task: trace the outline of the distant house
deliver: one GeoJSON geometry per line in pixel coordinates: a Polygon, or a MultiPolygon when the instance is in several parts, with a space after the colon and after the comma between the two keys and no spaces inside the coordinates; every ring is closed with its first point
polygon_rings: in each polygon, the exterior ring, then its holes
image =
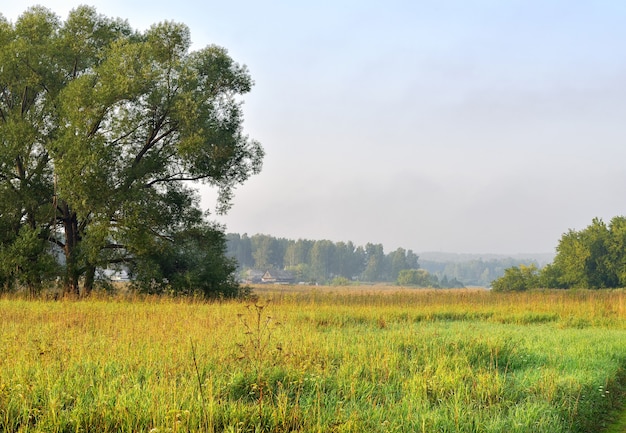
{"type": "Polygon", "coordinates": [[[264,271],[260,270],[252,269],[248,269],[244,274],[243,278],[243,282],[249,284],[258,284],[263,282],[262,279],[265,273],[264,271]]]}
{"type": "Polygon", "coordinates": [[[262,283],[281,284],[292,284],[295,280],[293,276],[289,273],[285,271],[275,270],[267,270],[263,275],[261,279],[262,283]]]}

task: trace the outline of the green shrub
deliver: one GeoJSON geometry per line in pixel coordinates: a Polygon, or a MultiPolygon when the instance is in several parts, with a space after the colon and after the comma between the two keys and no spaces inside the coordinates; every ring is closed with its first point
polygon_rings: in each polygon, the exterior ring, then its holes
{"type": "Polygon", "coordinates": [[[529,266],[521,265],[518,267],[512,267],[505,270],[504,276],[492,282],[492,290],[501,292],[524,291],[533,288],[537,288],[539,281],[539,274],[536,266],[534,264],[529,266]]]}

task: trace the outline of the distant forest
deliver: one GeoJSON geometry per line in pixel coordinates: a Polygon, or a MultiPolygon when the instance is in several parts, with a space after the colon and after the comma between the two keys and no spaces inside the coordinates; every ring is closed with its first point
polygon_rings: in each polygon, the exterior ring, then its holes
{"type": "Polygon", "coordinates": [[[329,240],[314,240],[277,238],[269,235],[257,234],[252,236],[229,233],[227,237],[227,254],[237,261],[241,274],[250,269],[263,270],[283,270],[289,272],[297,282],[328,284],[341,279],[364,282],[387,282],[396,283],[402,271],[423,269],[420,285],[436,287],[490,286],[492,281],[504,275],[504,270],[514,266],[535,264],[538,268],[543,264],[530,257],[503,257],[490,256],[486,259],[469,256],[462,260],[453,255],[438,255],[435,259],[422,260],[410,249],[399,248],[386,254],[382,244],[368,243],[364,246],[358,246],[351,242],[333,242],[329,240]]]}

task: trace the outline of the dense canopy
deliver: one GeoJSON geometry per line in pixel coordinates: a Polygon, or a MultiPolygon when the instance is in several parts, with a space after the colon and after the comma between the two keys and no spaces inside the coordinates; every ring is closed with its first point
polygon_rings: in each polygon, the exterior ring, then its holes
{"type": "Polygon", "coordinates": [[[1,279],[6,289],[22,283],[35,291],[44,281],[60,278],[67,293],[79,294],[82,280],[85,291],[92,289],[98,270],[122,264],[137,277],[136,284],[149,289],[168,287],[174,289],[193,284],[206,293],[229,291],[232,286],[233,263],[224,258],[224,237],[219,226],[206,222],[194,184],[203,181],[219,190],[217,211],[227,211],[234,188],[262,169],[263,148],[244,134],[240,95],[247,93],[253,84],[246,67],[235,63],[222,47],[212,46],[190,52],[190,33],[186,25],[163,21],[140,33],[132,29],[126,21],[105,17],[85,5],[70,12],[65,22],[42,6],[29,9],[13,24],[0,17],[0,227],[1,279]],[[210,279],[211,269],[219,276],[210,279]]]}
{"type": "Polygon", "coordinates": [[[507,269],[504,276],[494,281],[493,286],[494,290],[503,291],[519,291],[535,288],[584,289],[598,289],[626,287],[626,216],[616,216],[607,224],[599,218],[594,218],[591,224],[582,230],[569,230],[563,234],[556,249],[557,253],[553,262],[540,270],[533,266],[529,267],[520,266],[507,269]]]}

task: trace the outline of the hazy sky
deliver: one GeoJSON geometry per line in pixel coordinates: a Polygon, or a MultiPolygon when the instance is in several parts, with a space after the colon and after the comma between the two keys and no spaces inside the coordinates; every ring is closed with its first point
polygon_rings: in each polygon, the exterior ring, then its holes
{"type": "MultiPolygon", "coordinates": [[[[583,229],[597,216],[608,222],[613,216],[626,214],[626,1],[618,0],[579,1],[575,0],[492,0],[282,1],[60,0],[48,1],[0,0],[0,12],[13,22],[32,3],[47,6],[63,18],[78,4],[92,4],[104,15],[126,18],[133,27],[142,30],[164,19],[188,24],[196,49],[212,43],[226,47],[237,62],[247,65],[256,84],[245,100],[245,132],[262,143],[266,151],[263,172],[237,189],[232,210],[218,220],[226,224],[228,232],[269,234],[280,237],[382,243],[387,253],[400,246],[412,250],[481,253],[553,252],[562,234],[570,228],[583,229]]],[[[213,194],[206,191],[204,205],[213,207],[213,194]]]]}

